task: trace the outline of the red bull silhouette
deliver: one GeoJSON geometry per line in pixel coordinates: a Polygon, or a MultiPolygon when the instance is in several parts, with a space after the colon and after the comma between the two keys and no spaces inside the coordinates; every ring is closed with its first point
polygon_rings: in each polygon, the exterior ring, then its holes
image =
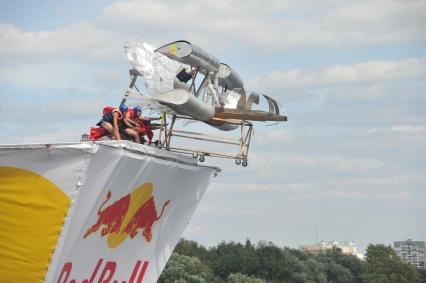
{"type": "Polygon", "coordinates": [[[152,226],[162,217],[165,210],[171,201],[169,200],[163,204],[159,216],[157,213],[155,201],[152,195],[153,187],[152,183],[146,183],[136,188],[133,192],[116,201],[110,205],[104,208],[106,204],[110,199],[112,195],[111,191],[108,192],[98,211],[98,221],[86,231],[83,238],[87,238],[91,234],[97,232],[101,227],[101,238],[108,234],[108,247],[114,248],[122,243],[129,235],[132,240],[137,235],[140,229],[144,238],[149,243],[152,239],[152,226]]]}
{"type": "Polygon", "coordinates": [[[151,241],[152,237],[152,225],[161,218],[167,205],[170,203],[170,200],[165,202],[163,205],[160,215],[158,217],[155,207],[155,202],[152,196],[144,205],[140,207],[136,213],[132,218],[125,228],[125,232],[130,235],[131,238],[134,238],[138,232],[139,228],[143,230],[143,235],[146,241],[151,241]]]}
{"type": "Polygon", "coordinates": [[[110,233],[119,233],[124,217],[128,210],[130,202],[130,194],[128,194],[104,209],[102,209],[112,196],[112,192],[110,190],[107,194],[105,199],[98,211],[98,220],[92,227],[88,229],[84,235],[84,238],[87,238],[91,233],[96,232],[103,224],[104,226],[101,232],[101,236],[104,236],[110,233]]]}

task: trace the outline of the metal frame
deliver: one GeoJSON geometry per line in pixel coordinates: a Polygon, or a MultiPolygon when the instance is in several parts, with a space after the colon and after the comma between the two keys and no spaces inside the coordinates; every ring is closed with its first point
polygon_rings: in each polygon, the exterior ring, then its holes
{"type": "Polygon", "coordinates": [[[163,112],[159,134],[159,140],[158,147],[168,150],[185,154],[191,154],[194,158],[198,158],[202,163],[206,156],[231,159],[235,160],[237,164],[243,163],[243,166],[247,166],[248,154],[253,133],[253,124],[247,121],[242,120],[240,121],[228,121],[221,119],[213,119],[213,121],[230,123],[231,124],[240,125],[240,138],[234,138],[230,137],[209,135],[204,133],[200,133],[196,132],[179,130],[174,128],[177,119],[186,119],[195,120],[187,116],[173,115],[170,124],[167,123],[166,116],[163,112]],[[186,148],[173,147],[171,144],[172,136],[176,137],[195,140],[200,140],[215,143],[234,145],[238,147],[238,154],[228,154],[219,152],[215,152],[202,149],[186,148]]]}
{"type": "MultiPolygon", "coordinates": [[[[253,130],[253,124],[248,121],[244,120],[213,118],[210,122],[226,123],[240,126],[240,137],[239,139],[221,136],[216,136],[200,133],[174,129],[175,123],[177,119],[196,120],[191,117],[179,115],[173,115],[170,124],[167,123],[167,117],[166,113],[161,113],[161,124],[159,129],[158,142],[158,148],[163,148],[167,150],[187,154],[191,154],[194,158],[198,158],[200,162],[204,162],[206,156],[231,159],[234,159],[237,165],[241,164],[245,167],[248,163],[248,156],[253,130]],[[238,146],[238,154],[227,154],[218,152],[214,152],[200,149],[183,148],[171,147],[172,136],[196,140],[201,140],[215,143],[228,144],[238,146]]],[[[205,82],[206,80],[210,80],[209,74],[206,75],[198,90],[195,89],[195,79],[199,72],[199,66],[197,68],[190,87],[190,91],[193,89],[196,96],[200,94],[201,87],[205,82]]],[[[135,87],[135,83],[139,74],[136,73],[132,70],[130,70],[131,82],[128,89],[135,87]]],[[[126,94],[123,98],[122,103],[125,103],[126,99],[126,94]]],[[[214,101],[214,94],[211,94],[213,98],[212,101],[214,101]]]]}

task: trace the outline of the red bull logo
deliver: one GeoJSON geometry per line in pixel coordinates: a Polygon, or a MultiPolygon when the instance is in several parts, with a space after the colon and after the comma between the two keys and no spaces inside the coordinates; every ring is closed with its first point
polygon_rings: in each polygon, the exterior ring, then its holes
{"type": "MultiPolygon", "coordinates": [[[[107,261],[103,264],[104,259],[100,258],[95,266],[91,275],[85,279],[82,280],[81,283],[93,283],[97,282],[108,283],[142,283],[149,263],[148,261],[137,260],[135,265],[130,276],[129,280],[120,280],[116,279],[115,275],[118,263],[114,261],[107,261]],[[101,274],[98,276],[99,272],[101,274]],[[95,279],[98,278],[98,280],[95,279]]],[[[65,262],[59,276],[57,283],[78,283],[77,279],[68,279],[75,277],[72,276],[73,264],[72,262],[65,262]]]]}
{"type": "Polygon", "coordinates": [[[152,195],[153,187],[152,183],[146,183],[136,188],[133,192],[123,197],[111,204],[105,207],[112,195],[111,191],[108,192],[103,202],[98,211],[98,221],[86,231],[83,238],[86,238],[101,229],[101,238],[107,235],[107,242],[110,249],[119,246],[129,235],[132,240],[140,231],[143,238],[149,243],[152,239],[152,227],[162,216],[166,207],[170,204],[170,200],[166,201],[162,206],[160,214],[157,214],[156,205],[152,195]]]}

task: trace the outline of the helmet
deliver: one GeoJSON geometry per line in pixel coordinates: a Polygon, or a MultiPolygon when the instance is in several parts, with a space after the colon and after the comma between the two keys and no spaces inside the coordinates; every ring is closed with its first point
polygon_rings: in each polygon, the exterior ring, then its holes
{"type": "Polygon", "coordinates": [[[133,109],[135,113],[138,112],[142,112],[142,110],[141,106],[137,106],[133,108],[133,109]]]}
{"type": "Polygon", "coordinates": [[[128,107],[126,105],[122,104],[121,104],[119,108],[120,111],[123,112],[127,111],[128,109],[128,107]]]}

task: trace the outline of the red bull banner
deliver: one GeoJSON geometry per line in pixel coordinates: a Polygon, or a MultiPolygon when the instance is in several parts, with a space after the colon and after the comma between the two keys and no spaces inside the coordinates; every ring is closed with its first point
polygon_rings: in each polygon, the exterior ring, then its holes
{"type": "Polygon", "coordinates": [[[113,142],[45,145],[0,146],[0,222],[2,226],[0,233],[0,282],[56,282],[60,283],[95,282],[118,282],[123,283],[156,282],[217,169],[198,165],[194,159],[154,148],[123,142],[113,142]]]}

